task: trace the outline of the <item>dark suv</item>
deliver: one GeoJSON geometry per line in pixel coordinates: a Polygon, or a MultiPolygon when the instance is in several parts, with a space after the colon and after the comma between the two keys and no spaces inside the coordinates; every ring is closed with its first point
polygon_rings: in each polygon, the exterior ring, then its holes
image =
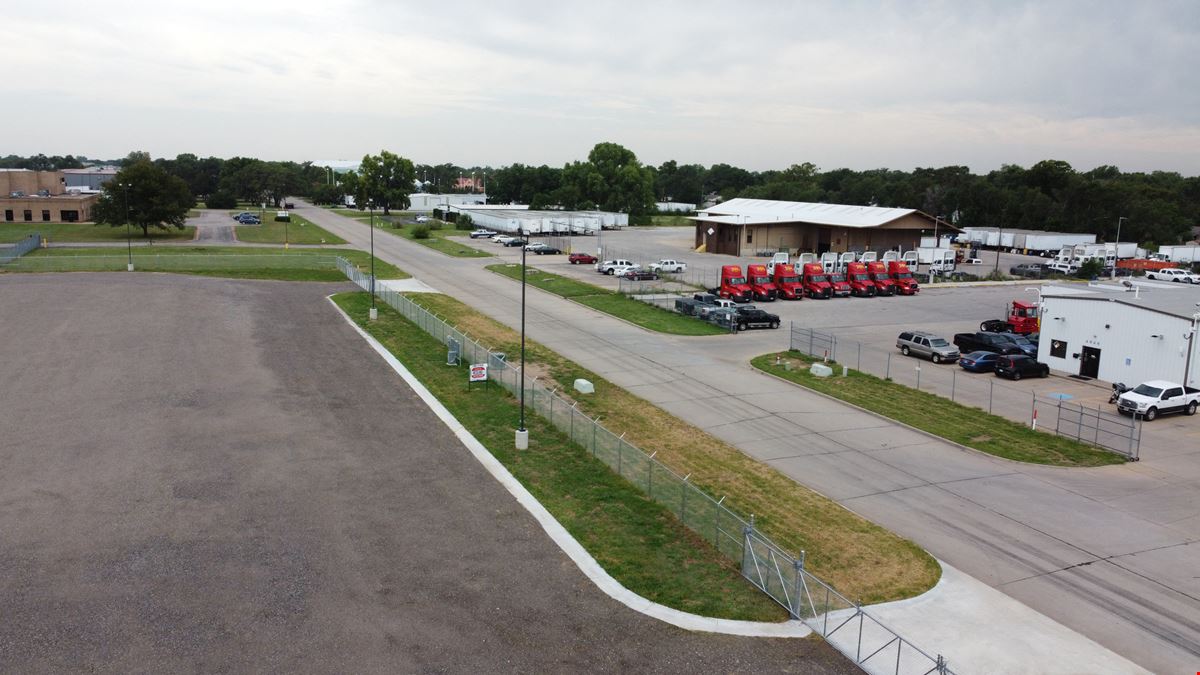
{"type": "Polygon", "coordinates": [[[1049,376],[1049,366],[1039,362],[1029,356],[1021,355],[1001,355],[996,362],[995,372],[997,376],[1004,377],[1015,381],[1027,376],[1035,376],[1044,378],[1049,376]]]}

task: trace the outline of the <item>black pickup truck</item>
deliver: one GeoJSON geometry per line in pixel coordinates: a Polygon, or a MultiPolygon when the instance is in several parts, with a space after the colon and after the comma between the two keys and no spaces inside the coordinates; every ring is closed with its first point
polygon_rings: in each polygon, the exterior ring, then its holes
{"type": "Polygon", "coordinates": [[[734,311],[733,320],[738,330],[743,331],[749,328],[768,328],[775,329],[779,328],[781,322],[779,316],[767,312],[763,310],[751,307],[741,306],[734,311]]]}
{"type": "Polygon", "coordinates": [[[1009,333],[980,332],[971,333],[960,333],[953,335],[953,344],[964,354],[977,351],[987,351],[1005,355],[1016,354],[1021,354],[1037,358],[1037,347],[1021,336],[1009,333]]]}

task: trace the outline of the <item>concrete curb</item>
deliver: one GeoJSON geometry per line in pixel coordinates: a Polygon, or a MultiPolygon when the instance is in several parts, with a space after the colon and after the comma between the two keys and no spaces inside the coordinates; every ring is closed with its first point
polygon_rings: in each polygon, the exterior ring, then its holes
{"type": "Polygon", "coordinates": [[[456,436],[480,463],[534,518],[547,534],[595,585],[608,596],[635,611],[686,630],[752,637],[807,637],[813,632],[803,622],[794,620],[781,623],[750,622],[706,617],[683,612],[651,601],[630,591],[610,576],[586,550],[486,448],[449,412],[441,402],[378,341],[365,331],[328,296],[330,303],[345,320],[417,394],[456,436]]]}
{"type": "Polygon", "coordinates": [[[805,386],[756,367],[751,363],[747,363],[751,369],[793,386],[799,387],[827,399],[850,407],[885,421],[898,425],[922,435],[928,438],[946,443],[966,451],[999,461],[1015,463],[1024,466],[1052,469],[1075,471],[1106,468],[1105,466],[1091,467],[1068,467],[1020,461],[998,456],[976,449],[912,426],[898,420],[894,419],[825,393],[805,386]]]}

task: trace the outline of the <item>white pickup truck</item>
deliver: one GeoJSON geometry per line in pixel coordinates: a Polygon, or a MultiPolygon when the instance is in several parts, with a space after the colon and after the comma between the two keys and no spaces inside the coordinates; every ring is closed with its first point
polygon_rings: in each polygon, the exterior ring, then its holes
{"type": "Polygon", "coordinates": [[[650,270],[660,274],[665,273],[683,273],[686,269],[686,263],[670,259],[662,259],[657,262],[650,265],[650,270]]]}
{"type": "Polygon", "coordinates": [[[1139,416],[1148,421],[1152,421],[1162,414],[1181,412],[1187,415],[1194,415],[1200,403],[1200,390],[1179,384],[1166,381],[1148,381],[1121,395],[1117,402],[1118,411],[1139,416]]]}
{"type": "Polygon", "coordinates": [[[1185,270],[1177,268],[1161,268],[1163,269],[1147,271],[1146,276],[1147,279],[1189,283],[1195,284],[1200,282],[1200,277],[1185,270]]]}
{"type": "Polygon", "coordinates": [[[640,269],[640,265],[626,259],[614,259],[598,262],[595,267],[596,271],[602,274],[610,275],[620,275],[631,269],[640,269]]]}

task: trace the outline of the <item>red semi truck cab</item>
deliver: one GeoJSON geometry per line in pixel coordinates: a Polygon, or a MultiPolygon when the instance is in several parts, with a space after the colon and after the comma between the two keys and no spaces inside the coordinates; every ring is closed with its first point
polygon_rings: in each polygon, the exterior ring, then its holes
{"type": "Polygon", "coordinates": [[[877,294],[883,296],[891,296],[895,294],[896,290],[896,285],[888,273],[887,264],[881,261],[875,261],[867,264],[868,275],[875,285],[877,289],[877,294]]]}
{"type": "Polygon", "coordinates": [[[778,295],[784,299],[799,300],[803,299],[804,287],[792,264],[775,264],[773,267],[774,273],[773,282],[778,291],[778,295]]]}
{"type": "Polygon", "coordinates": [[[861,297],[872,297],[876,295],[878,291],[875,283],[871,278],[865,265],[860,262],[852,262],[847,264],[846,277],[851,289],[851,294],[861,297]]]}
{"type": "Polygon", "coordinates": [[[768,274],[766,265],[748,265],[747,270],[747,274],[748,280],[754,299],[762,301],[774,301],[778,295],[778,289],[768,274]]]}
{"type": "Polygon", "coordinates": [[[827,299],[832,296],[833,288],[828,279],[821,264],[817,263],[807,263],[803,265],[803,282],[804,289],[810,297],[815,298],[827,299]]]}
{"type": "Polygon", "coordinates": [[[729,299],[739,303],[749,303],[752,299],[752,288],[746,283],[746,279],[742,274],[740,266],[734,265],[726,265],[721,268],[720,286],[714,292],[721,297],[729,299]]]}
{"type": "Polygon", "coordinates": [[[901,261],[889,261],[888,266],[889,275],[896,285],[897,290],[900,294],[907,295],[915,295],[919,290],[919,286],[905,262],[901,261]]]}

